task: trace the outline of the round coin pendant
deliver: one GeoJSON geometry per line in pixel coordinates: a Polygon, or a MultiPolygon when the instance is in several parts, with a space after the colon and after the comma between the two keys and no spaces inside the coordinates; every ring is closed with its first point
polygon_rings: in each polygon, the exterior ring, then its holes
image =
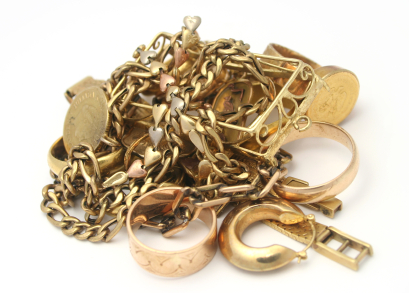
{"type": "Polygon", "coordinates": [[[65,149],[69,152],[71,148],[83,142],[89,143],[95,150],[101,145],[101,138],[108,129],[110,122],[110,116],[108,112],[107,99],[105,92],[99,87],[93,86],[82,91],[76,95],[67,113],[64,124],[63,136],[65,149]]]}
{"type": "Polygon", "coordinates": [[[327,122],[334,124],[338,124],[344,120],[350,113],[353,109],[358,98],[360,85],[358,80],[354,73],[348,70],[333,66],[326,66],[315,69],[317,75],[324,79],[331,91],[328,91],[324,88],[320,91],[305,114],[313,120],[327,122]]]}

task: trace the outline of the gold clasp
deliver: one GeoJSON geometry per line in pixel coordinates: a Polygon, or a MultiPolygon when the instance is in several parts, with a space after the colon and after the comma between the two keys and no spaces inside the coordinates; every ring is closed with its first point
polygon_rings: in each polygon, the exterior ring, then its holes
{"type": "MultiPolygon", "coordinates": [[[[317,252],[353,270],[358,270],[360,261],[367,255],[373,255],[373,250],[371,245],[347,234],[333,227],[328,227],[315,221],[314,225],[317,236],[312,246],[317,252]],[[360,251],[360,254],[355,258],[350,257],[342,253],[348,247],[360,251]],[[336,250],[329,247],[328,244],[332,240],[336,240],[341,243],[341,246],[336,250]]],[[[299,242],[306,244],[310,243],[311,240],[315,238],[314,231],[309,226],[302,222],[288,226],[277,220],[263,220],[263,223],[283,234],[299,242]]]]}
{"type": "Polygon", "coordinates": [[[313,248],[319,253],[347,267],[356,271],[358,270],[360,261],[368,254],[371,256],[373,255],[373,249],[371,245],[347,234],[333,227],[328,227],[317,237],[316,241],[313,245],[313,248]],[[361,252],[356,258],[349,257],[342,252],[348,247],[350,247],[361,252]],[[329,247],[328,244],[332,240],[336,240],[342,243],[340,247],[336,250],[329,247]]]}

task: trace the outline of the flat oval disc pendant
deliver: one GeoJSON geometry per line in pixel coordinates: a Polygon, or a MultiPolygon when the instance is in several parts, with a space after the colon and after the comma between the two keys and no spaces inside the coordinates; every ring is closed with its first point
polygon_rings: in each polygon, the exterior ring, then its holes
{"type": "Polygon", "coordinates": [[[68,153],[72,147],[78,145],[82,142],[89,143],[94,149],[98,149],[101,143],[101,138],[108,129],[110,122],[110,116],[108,112],[107,99],[105,92],[99,87],[94,86],[84,90],[77,94],[70,106],[65,119],[63,134],[64,145],[68,153]]]}

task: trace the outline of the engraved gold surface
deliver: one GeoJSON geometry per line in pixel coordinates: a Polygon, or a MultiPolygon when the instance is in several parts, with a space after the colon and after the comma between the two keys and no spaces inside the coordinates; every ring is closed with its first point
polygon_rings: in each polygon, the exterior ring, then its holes
{"type": "Polygon", "coordinates": [[[98,148],[101,142],[101,138],[107,130],[109,126],[109,116],[107,104],[107,98],[105,93],[100,87],[93,86],[77,94],[70,107],[65,118],[63,134],[65,149],[69,152],[72,147],[78,145],[82,142],[89,143],[94,149],[98,148]]]}
{"type": "Polygon", "coordinates": [[[306,113],[310,118],[316,121],[320,121],[329,122],[334,124],[338,124],[344,120],[350,113],[354,107],[358,98],[359,92],[359,83],[355,74],[350,71],[334,66],[325,66],[315,70],[316,74],[322,77],[330,88],[330,92],[324,89],[320,91],[309,108],[306,113]]]}
{"type": "Polygon", "coordinates": [[[106,82],[103,80],[96,80],[90,76],[87,76],[69,88],[68,88],[64,94],[66,98],[69,103],[72,103],[73,99],[77,94],[86,89],[93,86],[100,86],[104,84],[106,82]]]}
{"type": "MultiPolygon", "coordinates": [[[[181,187],[169,187],[152,191],[147,193],[140,198],[131,206],[126,222],[129,237],[129,241],[131,253],[136,262],[144,269],[151,273],[166,277],[178,277],[190,275],[200,270],[211,261],[217,250],[217,240],[216,215],[213,208],[206,209],[202,209],[198,217],[207,225],[210,230],[206,237],[200,242],[192,247],[179,251],[161,251],[148,247],[138,240],[134,233],[140,228],[142,224],[153,217],[166,213],[172,209],[172,205],[181,187]]],[[[192,207],[188,202],[184,201],[181,205],[186,205],[191,208],[192,207]]]]}
{"type": "MultiPolygon", "coordinates": [[[[291,225],[287,225],[275,220],[270,219],[266,219],[262,221],[262,222],[275,230],[288,237],[304,244],[308,244],[312,239],[312,230],[310,225],[306,222],[302,222],[295,224],[291,225]]],[[[320,235],[328,226],[315,222],[314,225],[318,235],[320,235]]]]}

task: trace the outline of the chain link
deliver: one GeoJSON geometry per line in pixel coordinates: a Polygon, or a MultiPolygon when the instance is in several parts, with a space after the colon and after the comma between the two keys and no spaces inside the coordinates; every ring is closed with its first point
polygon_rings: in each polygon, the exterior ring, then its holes
{"type": "MultiPolygon", "coordinates": [[[[221,39],[214,42],[204,43],[200,42],[192,49],[186,49],[194,62],[188,70],[179,69],[173,60],[167,65],[179,88],[177,96],[185,102],[183,110],[177,109],[177,117],[165,116],[164,135],[168,146],[163,152],[161,160],[147,169],[146,177],[142,179],[130,179],[124,183],[110,186],[106,188],[101,185],[104,180],[98,160],[98,155],[113,152],[123,147],[122,138],[133,126],[136,121],[150,121],[152,114],[147,111],[151,106],[144,107],[138,102],[143,94],[164,98],[159,90],[160,74],[156,75],[140,61],[140,52],[150,49],[158,50],[156,60],[163,62],[169,54],[174,54],[180,47],[182,31],[174,35],[159,33],[148,46],[140,45],[134,54],[135,61],[129,61],[115,69],[108,80],[102,86],[108,97],[108,108],[111,118],[111,128],[101,138],[102,145],[96,153],[90,144],[83,143],[71,149],[65,166],[57,177],[52,173],[55,183],[44,187],[41,208],[51,223],[61,228],[64,234],[73,236],[80,240],[88,240],[94,242],[111,240],[123,226],[128,209],[137,198],[151,190],[167,186],[186,186],[186,182],[191,182],[185,175],[178,163],[182,156],[195,156],[202,162],[208,163],[212,170],[204,179],[199,179],[196,187],[185,187],[180,190],[172,206],[172,211],[164,216],[159,223],[148,220],[142,225],[162,230],[163,236],[168,237],[186,228],[189,222],[197,219],[200,209],[219,206],[218,213],[229,203],[265,197],[282,173],[281,163],[289,157],[284,153],[277,153],[278,167],[267,166],[258,170],[258,174],[251,184],[247,184],[250,174],[250,168],[246,163],[227,154],[222,136],[223,128],[220,123],[232,124],[253,114],[261,114],[275,97],[275,88],[270,78],[265,75],[260,63],[253,53],[248,51],[250,45],[231,39],[221,39]],[[249,74],[258,81],[265,96],[253,104],[242,104],[236,112],[219,113],[206,103],[206,98],[223,85],[227,78],[244,79],[249,74]],[[182,153],[186,148],[187,141],[181,132],[180,120],[183,115],[195,120],[196,131],[201,140],[205,152],[182,153]],[[74,205],[74,199],[82,193],[81,207],[85,212],[85,222],[69,215],[65,208],[74,205]],[[240,74],[226,71],[227,64],[237,64],[248,71],[240,74]],[[181,203],[186,197],[194,207],[192,211],[181,203]],[[188,111],[197,110],[198,117],[189,116],[188,111]],[[265,183],[264,188],[258,188],[261,181],[265,183]],[[60,221],[55,219],[58,214],[63,217],[60,221]],[[106,216],[112,217],[106,222],[106,216]]],[[[130,145],[125,153],[124,162],[125,170],[129,167],[135,150],[149,135],[145,134],[130,145]]],[[[154,103],[161,100],[155,97],[154,103]]]]}

